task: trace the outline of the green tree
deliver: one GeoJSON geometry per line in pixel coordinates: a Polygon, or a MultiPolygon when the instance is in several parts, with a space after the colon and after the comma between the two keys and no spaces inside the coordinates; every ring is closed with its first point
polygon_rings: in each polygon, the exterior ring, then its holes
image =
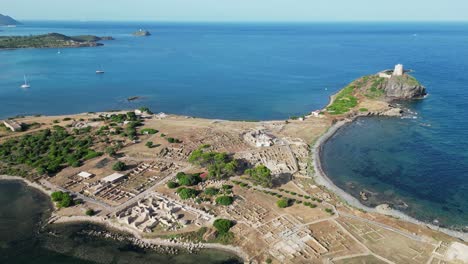
{"type": "Polygon", "coordinates": [[[192,198],[196,198],[199,192],[194,189],[183,187],[182,187],[178,189],[177,192],[180,198],[184,200],[192,198]]]}
{"type": "Polygon", "coordinates": [[[217,231],[222,234],[227,233],[229,232],[230,228],[234,226],[234,222],[230,220],[226,219],[216,219],[213,224],[217,231]]]}
{"type": "Polygon", "coordinates": [[[196,185],[202,181],[201,176],[200,178],[199,174],[186,174],[183,172],[179,172],[176,176],[177,179],[180,185],[187,186],[191,186],[196,185]]]}
{"type": "Polygon", "coordinates": [[[222,205],[227,206],[232,204],[234,200],[233,197],[229,196],[219,196],[221,197],[217,197],[215,201],[217,202],[215,203],[222,205]]]}
{"type": "Polygon", "coordinates": [[[149,142],[146,142],[145,146],[149,147],[147,148],[152,148],[154,146],[152,141],[147,141],[149,142]]]}
{"type": "Polygon", "coordinates": [[[271,172],[266,166],[262,165],[259,165],[252,169],[248,169],[244,172],[249,175],[250,175],[251,179],[256,183],[261,185],[265,187],[271,187],[272,185],[272,177],[271,172]]]}
{"type": "Polygon", "coordinates": [[[112,169],[116,171],[124,171],[126,168],[126,164],[123,162],[119,161],[117,162],[113,165],[112,169]]]}
{"type": "Polygon", "coordinates": [[[281,199],[279,199],[276,203],[279,208],[285,208],[291,205],[289,204],[291,203],[289,199],[283,198],[281,199]]]}
{"type": "Polygon", "coordinates": [[[179,184],[173,181],[169,181],[167,184],[167,187],[171,189],[177,188],[179,185],[179,184]]]}
{"type": "Polygon", "coordinates": [[[217,195],[219,192],[220,191],[216,188],[212,187],[209,187],[204,190],[204,194],[211,196],[217,195]]]}
{"type": "Polygon", "coordinates": [[[92,216],[95,215],[95,211],[93,209],[90,209],[86,210],[85,214],[88,216],[92,216]]]}

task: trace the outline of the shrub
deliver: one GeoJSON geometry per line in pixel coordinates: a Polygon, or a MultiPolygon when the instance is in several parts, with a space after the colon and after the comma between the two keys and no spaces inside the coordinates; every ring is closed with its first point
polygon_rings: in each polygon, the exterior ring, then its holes
{"type": "Polygon", "coordinates": [[[159,132],[158,130],[150,128],[145,128],[140,130],[141,134],[155,134],[159,132]]]}
{"type": "Polygon", "coordinates": [[[272,185],[272,177],[271,172],[267,167],[263,165],[259,165],[252,169],[246,169],[245,173],[250,175],[251,179],[256,183],[261,185],[265,187],[271,187],[272,185]]]}
{"type": "Polygon", "coordinates": [[[147,141],[149,142],[146,142],[145,146],[149,148],[153,148],[153,146],[154,146],[152,141],[147,141]]]}
{"type": "Polygon", "coordinates": [[[93,209],[90,209],[86,210],[85,214],[88,216],[92,216],[95,215],[95,211],[93,209]]]}
{"type": "Polygon", "coordinates": [[[333,210],[329,208],[325,208],[325,212],[326,212],[332,215],[334,214],[333,210]]]}
{"type": "Polygon", "coordinates": [[[167,187],[171,189],[177,188],[179,186],[178,183],[177,183],[173,181],[169,181],[167,184],[167,187]]]}
{"type": "Polygon", "coordinates": [[[116,171],[124,171],[126,168],[126,164],[120,161],[116,162],[113,166],[112,169],[116,171]]]}
{"type": "Polygon", "coordinates": [[[279,208],[285,208],[289,206],[290,206],[290,200],[285,198],[281,198],[283,199],[279,199],[276,203],[279,208]]]}
{"type": "Polygon", "coordinates": [[[221,197],[217,197],[215,201],[217,202],[215,203],[222,205],[227,206],[232,204],[234,200],[233,197],[229,196],[219,196],[221,197]]]}
{"type": "Polygon", "coordinates": [[[66,207],[73,205],[73,200],[69,194],[61,191],[56,191],[58,192],[53,192],[51,195],[52,200],[57,203],[57,206],[61,208],[66,207]]]}
{"type": "Polygon", "coordinates": [[[204,194],[211,196],[217,195],[219,192],[219,190],[215,188],[211,187],[208,188],[204,190],[204,194]]]}
{"type": "Polygon", "coordinates": [[[178,189],[177,192],[180,198],[184,200],[192,198],[196,198],[197,194],[198,196],[198,191],[197,191],[194,189],[182,187],[178,189]]]}
{"type": "Polygon", "coordinates": [[[179,172],[176,177],[180,185],[187,186],[191,186],[196,185],[203,180],[201,178],[199,175],[200,174],[186,174],[183,172],[179,172]]]}
{"type": "Polygon", "coordinates": [[[216,219],[213,224],[213,225],[220,234],[224,234],[229,232],[230,228],[234,226],[234,222],[230,220],[226,219],[216,219]]]}
{"type": "Polygon", "coordinates": [[[178,139],[174,139],[176,138],[169,137],[168,139],[167,137],[167,141],[170,143],[180,143],[182,142],[178,139]]]}

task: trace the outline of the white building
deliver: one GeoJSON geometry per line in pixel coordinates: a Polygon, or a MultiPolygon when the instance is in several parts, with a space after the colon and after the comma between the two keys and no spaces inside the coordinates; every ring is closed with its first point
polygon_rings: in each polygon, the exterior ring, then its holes
{"type": "Polygon", "coordinates": [[[94,175],[90,173],[83,171],[79,173],[76,175],[82,178],[87,179],[94,177],[94,175]]]}
{"type": "Polygon", "coordinates": [[[14,132],[21,131],[22,129],[22,128],[21,124],[13,120],[5,120],[4,119],[3,124],[12,131],[14,132]]]}

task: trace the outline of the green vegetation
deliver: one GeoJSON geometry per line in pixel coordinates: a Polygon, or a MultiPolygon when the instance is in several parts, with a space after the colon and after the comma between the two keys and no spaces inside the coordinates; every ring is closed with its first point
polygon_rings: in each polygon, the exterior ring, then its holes
{"type": "Polygon", "coordinates": [[[213,224],[213,225],[219,233],[225,233],[229,232],[230,229],[234,226],[234,222],[230,220],[226,219],[216,219],[213,224]]]}
{"type": "Polygon", "coordinates": [[[167,141],[170,143],[182,143],[182,141],[178,139],[170,137],[166,139],[168,140],[167,141]]]}
{"type": "Polygon", "coordinates": [[[284,208],[288,207],[292,204],[291,200],[284,198],[280,198],[282,199],[279,199],[276,203],[279,208],[284,208]]]}
{"type": "Polygon", "coordinates": [[[68,207],[74,205],[73,200],[69,194],[61,191],[56,191],[58,192],[53,192],[51,195],[52,200],[56,203],[59,208],[63,208],[68,207]]]}
{"type": "Polygon", "coordinates": [[[244,172],[249,175],[250,175],[251,179],[256,183],[259,184],[264,187],[271,187],[272,185],[272,179],[271,172],[266,166],[262,165],[259,165],[252,169],[248,169],[244,172]]]}
{"type": "Polygon", "coordinates": [[[88,216],[92,216],[95,215],[95,211],[93,209],[90,209],[86,210],[85,214],[88,216]]]}
{"type": "Polygon", "coordinates": [[[333,210],[329,208],[325,208],[325,210],[324,208],[325,212],[329,213],[330,215],[334,215],[334,211],[333,210]]]}
{"type": "Polygon", "coordinates": [[[335,115],[343,114],[347,112],[358,104],[357,98],[353,95],[354,89],[355,91],[355,86],[353,85],[349,85],[337,94],[333,102],[330,106],[327,107],[327,110],[330,114],[335,115]]]}
{"type": "Polygon", "coordinates": [[[194,189],[184,187],[180,187],[182,188],[177,189],[177,193],[181,199],[185,200],[188,199],[192,198],[196,198],[198,194],[198,191],[194,189]]]}
{"type": "Polygon", "coordinates": [[[365,78],[362,80],[367,81],[372,81],[372,83],[370,87],[365,95],[366,97],[371,98],[373,99],[378,98],[384,95],[384,90],[380,88],[385,80],[385,78],[372,76],[373,77],[368,77],[366,80],[365,78]]]}
{"type": "Polygon", "coordinates": [[[102,39],[95,36],[80,36],[72,37],[61,34],[55,33],[50,33],[48,34],[32,36],[6,36],[0,37],[0,49],[21,48],[50,48],[73,47],[88,47],[100,46],[104,45],[96,42],[102,39]]]}
{"type": "Polygon", "coordinates": [[[150,115],[154,113],[147,107],[140,107],[139,110],[144,113],[150,114],[150,115]]]}
{"type": "Polygon", "coordinates": [[[197,148],[199,149],[193,151],[189,157],[189,162],[196,165],[204,167],[208,169],[209,176],[217,179],[221,179],[229,177],[235,174],[238,164],[236,160],[235,160],[226,153],[208,152],[204,152],[202,148],[197,148]]]}
{"type": "Polygon", "coordinates": [[[145,128],[141,129],[140,133],[143,134],[155,134],[159,132],[158,130],[150,128],[145,128]]]}
{"type": "Polygon", "coordinates": [[[126,168],[127,167],[125,163],[120,161],[119,161],[115,163],[112,167],[113,170],[118,171],[124,171],[126,168]]]}
{"type": "MultiPolygon", "coordinates": [[[[67,166],[79,166],[82,161],[102,154],[91,149],[94,140],[92,136],[86,133],[81,133],[81,130],[75,130],[75,135],[69,134],[65,128],[58,126],[54,126],[53,129],[47,129],[35,133],[22,136],[18,138],[10,139],[0,145],[0,158],[1,162],[11,169],[15,166],[25,165],[36,169],[39,174],[54,174],[60,171],[67,166]]],[[[6,173],[6,171],[0,169],[0,173],[6,173]]]]}
{"type": "Polygon", "coordinates": [[[173,181],[169,181],[167,184],[167,187],[171,189],[173,189],[179,187],[179,184],[173,181]]]}
{"type": "Polygon", "coordinates": [[[208,195],[209,196],[214,196],[218,194],[219,193],[219,189],[213,187],[209,187],[204,190],[204,194],[208,195]]]}
{"type": "Polygon", "coordinates": [[[360,108],[359,111],[362,112],[368,112],[368,109],[366,108],[360,108]]]}
{"type": "Polygon", "coordinates": [[[176,176],[177,179],[179,184],[182,186],[192,186],[196,185],[202,181],[200,174],[196,173],[197,174],[187,174],[183,172],[179,172],[176,176]]]}
{"type": "Polygon", "coordinates": [[[215,203],[222,205],[227,206],[232,204],[234,200],[233,197],[229,196],[219,196],[221,197],[217,197],[215,201],[217,202],[215,203]]]}
{"type": "Polygon", "coordinates": [[[151,141],[147,141],[149,142],[146,142],[145,146],[149,148],[153,148],[154,146],[153,142],[151,141]]]}

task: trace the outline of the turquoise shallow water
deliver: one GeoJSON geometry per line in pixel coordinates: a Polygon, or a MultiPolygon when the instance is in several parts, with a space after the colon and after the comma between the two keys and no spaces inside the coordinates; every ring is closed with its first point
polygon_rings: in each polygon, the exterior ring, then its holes
{"type": "Polygon", "coordinates": [[[344,129],[325,146],[325,168],[337,185],[344,186],[349,183],[379,194],[374,196],[373,203],[388,201],[398,205],[408,205],[400,208],[418,218],[430,221],[437,219],[444,225],[462,228],[468,224],[468,199],[466,190],[468,165],[468,59],[468,23],[392,23],[236,24],[132,23],[96,23],[30,22],[25,27],[2,28],[1,35],[59,32],[71,35],[88,34],[115,36],[116,40],[105,42],[105,47],[62,50],[60,56],[55,49],[36,49],[0,51],[0,118],[22,114],[60,114],[128,108],[146,105],[157,111],[223,119],[278,119],[300,114],[323,107],[328,102],[328,97],[354,79],[402,63],[407,67],[415,70],[414,75],[428,88],[429,96],[424,100],[407,104],[408,108],[417,113],[417,119],[365,119],[344,129]],[[139,28],[149,29],[154,35],[147,38],[134,38],[129,34],[139,28]],[[24,73],[29,76],[32,88],[26,91],[19,88],[24,73]],[[144,96],[141,101],[129,103],[124,99],[130,96],[144,96]],[[97,77],[94,72],[101,64],[107,72],[97,77]]]}

